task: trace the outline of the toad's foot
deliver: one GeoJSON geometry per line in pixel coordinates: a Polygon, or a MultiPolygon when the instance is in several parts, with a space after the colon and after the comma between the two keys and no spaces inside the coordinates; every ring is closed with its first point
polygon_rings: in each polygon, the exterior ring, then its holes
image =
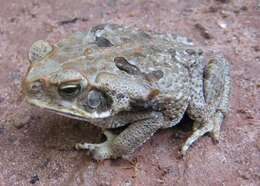
{"type": "Polygon", "coordinates": [[[220,135],[220,131],[221,125],[224,119],[224,114],[222,112],[218,111],[217,111],[215,115],[214,122],[214,127],[212,131],[210,133],[211,136],[215,142],[219,142],[220,135]]]}
{"type": "Polygon", "coordinates": [[[186,141],[182,147],[181,152],[182,155],[184,156],[191,145],[202,136],[208,132],[210,132],[214,130],[214,126],[213,122],[214,121],[210,122],[206,125],[200,128],[196,129],[193,133],[186,141]]]}
{"type": "MultiPolygon", "coordinates": [[[[216,112],[212,120],[206,125],[200,128],[196,128],[193,133],[186,141],[182,147],[181,152],[182,155],[185,155],[187,151],[192,144],[193,143],[200,138],[200,137],[209,132],[212,138],[215,142],[218,142],[219,140],[221,123],[222,123],[224,119],[224,115],[222,112],[218,111],[219,112],[216,112]]],[[[199,124],[197,122],[193,123],[197,126],[199,126],[199,124]]]]}
{"type": "Polygon", "coordinates": [[[111,132],[106,130],[105,132],[104,130],[104,135],[106,136],[107,140],[104,142],[99,144],[83,143],[79,143],[75,145],[75,147],[77,150],[86,149],[84,150],[89,150],[92,155],[94,159],[98,160],[102,160],[112,158],[113,153],[112,152],[111,144],[113,140],[116,136],[111,132]]]}

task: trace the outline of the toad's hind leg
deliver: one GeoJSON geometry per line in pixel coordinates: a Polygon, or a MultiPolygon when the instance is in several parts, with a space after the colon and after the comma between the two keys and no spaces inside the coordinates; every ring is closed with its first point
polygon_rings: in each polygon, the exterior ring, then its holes
{"type": "Polygon", "coordinates": [[[225,116],[229,109],[229,103],[230,87],[231,89],[230,82],[230,68],[228,62],[222,57],[218,57],[216,58],[211,60],[207,66],[205,70],[204,77],[204,90],[206,103],[211,107],[212,107],[214,115],[213,116],[213,123],[214,127],[212,131],[210,133],[214,140],[218,141],[219,140],[220,130],[221,125],[223,122],[225,116]]]}
{"type": "Polygon", "coordinates": [[[198,63],[196,68],[192,69],[191,73],[192,79],[192,95],[189,106],[187,110],[189,116],[194,120],[196,128],[193,133],[186,141],[182,148],[182,154],[185,154],[188,149],[192,143],[196,141],[200,137],[209,131],[213,138],[217,140],[219,138],[219,134],[221,123],[223,122],[224,116],[228,109],[230,88],[230,84],[229,65],[226,60],[222,56],[210,61],[206,69],[203,68],[203,63],[198,63]],[[203,73],[204,69],[206,73],[203,73]]]}

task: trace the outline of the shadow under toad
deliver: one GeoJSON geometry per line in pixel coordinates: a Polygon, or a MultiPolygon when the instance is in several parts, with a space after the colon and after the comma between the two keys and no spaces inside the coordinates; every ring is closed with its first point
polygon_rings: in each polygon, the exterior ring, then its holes
{"type": "Polygon", "coordinates": [[[88,122],[68,118],[49,112],[42,110],[37,109],[37,113],[33,114],[33,120],[28,127],[30,138],[35,144],[37,146],[48,149],[54,149],[60,151],[74,151],[75,149],[74,147],[76,143],[84,142],[95,143],[99,143],[104,140],[103,136],[100,129],[91,124],[87,123],[88,122]]]}
{"type": "MultiPolygon", "coordinates": [[[[75,120],[77,119],[72,119],[39,109],[38,108],[36,113],[32,114],[34,118],[31,124],[27,127],[29,130],[30,140],[37,146],[46,150],[69,151],[76,151],[74,147],[76,143],[88,142],[89,143],[99,143],[105,141],[105,138],[101,131],[101,129],[85,121],[75,120]]],[[[186,115],[177,126],[166,130],[167,133],[170,129],[172,134],[170,139],[175,141],[181,145],[190,133],[192,130],[192,122],[186,115]]],[[[114,132],[119,133],[126,127],[122,127],[124,128],[115,129],[114,132]]],[[[165,128],[157,132],[160,133],[164,133],[161,131],[165,131],[165,128]]]]}

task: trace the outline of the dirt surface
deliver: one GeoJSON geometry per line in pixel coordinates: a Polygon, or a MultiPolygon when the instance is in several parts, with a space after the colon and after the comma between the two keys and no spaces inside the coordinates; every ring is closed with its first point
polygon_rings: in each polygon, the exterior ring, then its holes
{"type": "Polygon", "coordinates": [[[0,90],[0,186],[25,185],[46,185],[55,186],[59,185],[114,186],[126,186],[143,185],[147,186],[170,185],[235,185],[260,185],[260,1],[250,0],[159,0],[74,0],[48,0],[44,1],[36,0],[0,0],[0,79],[1,83],[0,90]],[[138,27],[144,30],[178,33],[192,38],[196,44],[208,52],[212,50],[223,54],[231,61],[232,69],[232,82],[231,111],[222,127],[221,139],[219,144],[214,144],[208,136],[202,137],[182,160],[178,158],[178,151],[181,145],[190,133],[190,122],[184,121],[181,127],[159,131],[154,137],[136,151],[131,161],[123,160],[118,160],[98,162],[92,161],[86,153],[76,151],[72,148],[74,143],[82,141],[97,142],[102,138],[98,129],[92,126],[47,112],[24,103],[21,91],[21,81],[28,67],[27,54],[29,48],[34,41],[41,39],[46,39],[52,43],[76,31],[85,31],[94,25],[106,22],[124,24],[138,27]]]}

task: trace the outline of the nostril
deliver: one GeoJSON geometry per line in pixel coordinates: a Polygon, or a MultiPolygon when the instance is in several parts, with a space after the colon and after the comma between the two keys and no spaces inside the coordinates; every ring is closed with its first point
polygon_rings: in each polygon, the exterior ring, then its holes
{"type": "Polygon", "coordinates": [[[40,92],[42,89],[42,83],[40,81],[36,81],[32,83],[31,86],[31,91],[34,93],[40,92]]]}

